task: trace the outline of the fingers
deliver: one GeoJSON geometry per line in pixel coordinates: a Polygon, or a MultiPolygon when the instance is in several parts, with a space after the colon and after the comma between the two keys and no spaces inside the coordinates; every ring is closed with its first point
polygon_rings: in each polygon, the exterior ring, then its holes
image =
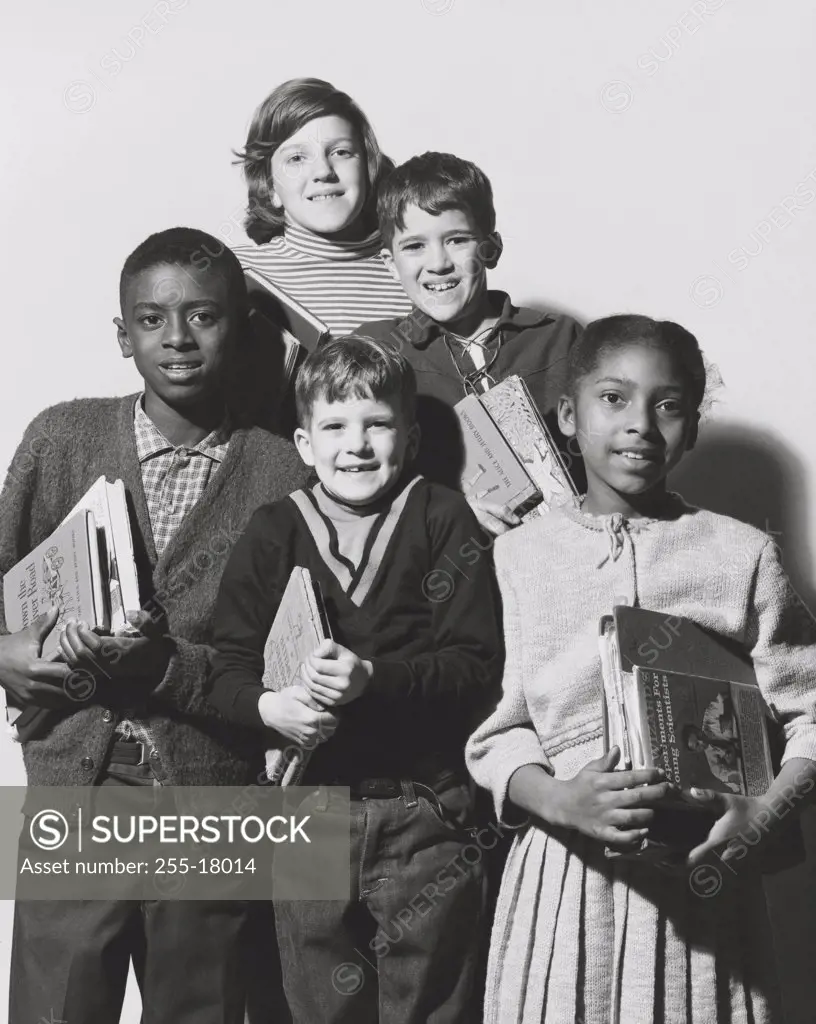
{"type": "Polygon", "coordinates": [[[608,816],[609,822],[619,830],[638,829],[642,829],[648,826],[654,820],[654,811],[648,808],[638,809],[628,809],[620,808],[610,812],[608,816]]]}
{"type": "Polygon", "coordinates": [[[126,612],[127,621],[145,637],[149,638],[156,639],[165,635],[167,630],[167,623],[162,619],[157,619],[142,610],[126,612]]]}
{"type": "Polygon", "coordinates": [[[596,782],[600,788],[612,790],[627,789],[635,787],[659,784],[664,784],[668,793],[669,785],[662,770],[653,768],[609,772],[596,782]]]}
{"type": "Polygon", "coordinates": [[[348,674],[348,665],[343,661],[333,659],[329,659],[318,657],[315,652],[307,657],[307,663],[315,676],[332,677],[346,675],[348,674]]]}
{"type": "Polygon", "coordinates": [[[58,619],[60,610],[58,605],[53,605],[48,609],[39,615],[33,622],[29,628],[35,640],[41,645],[43,641],[55,626],[58,619]]]}
{"type": "Polygon", "coordinates": [[[673,787],[667,781],[657,784],[642,786],[618,792],[617,806],[621,808],[627,808],[650,807],[666,799],[673,792],[673,787]]]}
{"type": "Polygon", "coordinates": [[[648,828],[621,830],[611,826],[602,826],[597,830],[596,838],[623,853],[625,849],[638,849],[648,834],[648,828]]]}
{"type": "Polygon", "coordinates": [[[68,665],[75,667],[82,663],[93,662],[95,653],[85,640],[89,634],[86,624],[69,621],[60,635],[59,646],[68,665]]]}
{"type": "Polygon", "coordinates": [[[602,756],[591,761],[585,765],[585,770],[596,772],[611,772],[620,759],[621,753],[619,747],[613,746],[602,756]]]}
{"type": "Polygon", "coordinates": [[[331,639],[326,639],[317,647],[310,657],[310,659],[336,658],[343,649],[341,646],[331,639]]]}
{"type": "Polygon", "coordinates": [[[519,525],[521,521],[520,517],[507,507],[495,502],[482,499],[478,499],[475,504],[477,509],[482,511],[508,528],[512,528],[519,525]]]}

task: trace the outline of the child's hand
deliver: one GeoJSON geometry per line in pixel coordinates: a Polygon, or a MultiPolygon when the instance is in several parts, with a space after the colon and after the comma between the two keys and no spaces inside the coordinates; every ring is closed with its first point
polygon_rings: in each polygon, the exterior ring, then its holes
{"type": "Polygon", "coordinates": [[[334,733],[338,721],[335,715],[322,709],[314,702],[305,688],[298,685],[292,685],[279,692],[268,690],[259,698],[258,707],[260,715],[265,725],[276,730],[289,739],[303,747],[313,747],[325,741],[334,733]]]}
{"type": "Polygon", "coordinates": [[[500,536],[521,523],[521,519],[508,508],[497,503],[484,500],[467,498],[481,526],[493,536],[500,536]]]}
{"type": "Polygon", "coordinates": [[[558,814],[553,823],[567,826],[619,850],[637,848],[648,833],[648,826],[654,815],[652,805],[666,797],[671,788],[660,769],[647,769],[624,771],[613,771],[620,757],[620,748],[614,747],[602,757],[590,762],[572,779],[562,783],[558,814]]]}
{"type": "Polygon", "coordinates": [[[346,704],[356,699],[364,692],[371,678],[373,670],[371,662],[362,660],[351,651],[331,640],[325,640],[304,662],[301,669],[301,676],[310,694],[324,706],[333,706],[346,704]]]}
{"type": "Polygon", "coordinates": [[[157,685],[165,674],[169,660],[174,650],[173,642],[166,634],[166,623],[156,622],[145,612],[128,612],[128,620],[143,635],[132,637],[100,636],[87,627],[85,623],[69,622],[61,634],[60,645],[65,660],[71,668],[80,668],[86,670],[98,679],[112,679],[124,677],[143,679],[153,686],[157,685]]]}
{"type": "Polygon", "coordinates": [[[709,853],[726,846],[719,858],[724,864],[733,857],[736,851],[730,850],[727,844],[732,839],[756,826],[758,822],[762,822],[767,832],[767,823],[779,818],[778,814],[768,814],[769,807],[765,799],[760,797],[750,797],[694,788],[690,790],[691,797],[702,807],[716,815],[716,819],[705,841],[690,852],[687,859],[687,866],[692,867],[701,863],[709,853]]]}
{"type": "Polygon", "coordinates": [[[43,642],[57,622],[59,610],[55,605],[48,610],[37,617],[28,627],[13,634],[0,637],[0,683],[16,704],[24,707],[31,706],[54,708],[76,707],[76,703],[63,686],[72,674],[70,667],[65,664],[43,660],[41,656],[43,642]]]}

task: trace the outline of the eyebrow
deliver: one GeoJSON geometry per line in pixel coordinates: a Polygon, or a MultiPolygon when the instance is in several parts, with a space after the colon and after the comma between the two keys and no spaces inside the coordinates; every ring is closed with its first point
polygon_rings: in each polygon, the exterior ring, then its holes
{"type": "MultiPolygon", "coordinates": [[[[197,306],[207,305],[216,309],[221,309],[221,304],[215,299],[208,297],[201,297],[203,298],[191,300],[178,304],[182,309],[186,309],[197,306]]],[[[133,307],[134,311],[157,311],[161,312],[165,311],[168,307],[154,302],[136,302],[133,307]]]]}
{"type": "MultiPolygon", "coordinates": [[[[596,384],[610,383],[625,386],[638,386],[637,382],[627,378],[621,378],[608,376],[596,380],[596,384]]],[[[658,386],[655,390],[670,391],[681,393],[683,392],[683,386],[674,384],[663,384],[658,386]]]]}
{"type": "Polygon", "coordinates": [[[327,146],[332,146],[341,143],[356,144],[356,139],[352,136],[341,136],[332,138],[313,140],[309,140],[292,143],[284,143],[278,148],[278,152],[286,152],[290,150],[296,150],[300,148],[309,148],[320,145],[327,146]]]}

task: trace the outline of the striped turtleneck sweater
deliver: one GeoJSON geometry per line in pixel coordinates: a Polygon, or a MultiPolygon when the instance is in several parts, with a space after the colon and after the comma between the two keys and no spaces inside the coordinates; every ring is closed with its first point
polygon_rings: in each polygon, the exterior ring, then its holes
{"type": "Polygon", "coordinates": [[[379,253],[382,246],[381,236],[376,232],[359,241],[343,242],[315,234],[299,226],[287,223],[284,234],[264,244],[237,246],[235,252],[243,267],[255,270],[285,291],[325,323],[333,337],[341,337],[354,331],[362,322],[405,315],[411,311],[411,304],[398,282],[392,278],[379,253]]]}

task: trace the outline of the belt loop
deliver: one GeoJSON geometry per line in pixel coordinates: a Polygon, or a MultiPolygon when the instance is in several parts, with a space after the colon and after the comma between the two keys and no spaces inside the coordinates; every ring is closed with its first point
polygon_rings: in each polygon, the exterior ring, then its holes
{"type": "Polygon", "coordinates": [[[418,801],[412,780],[401,780],[402,795],[407,808],[417,807],[418,801]]]}
{"type": "Polygon", "coordinates": [[[314,810],[319,813],[323,813],[327,811],[329,804],[329,799],[330,795],[327,787],[320,785],[316,792],[314,810]]]}

